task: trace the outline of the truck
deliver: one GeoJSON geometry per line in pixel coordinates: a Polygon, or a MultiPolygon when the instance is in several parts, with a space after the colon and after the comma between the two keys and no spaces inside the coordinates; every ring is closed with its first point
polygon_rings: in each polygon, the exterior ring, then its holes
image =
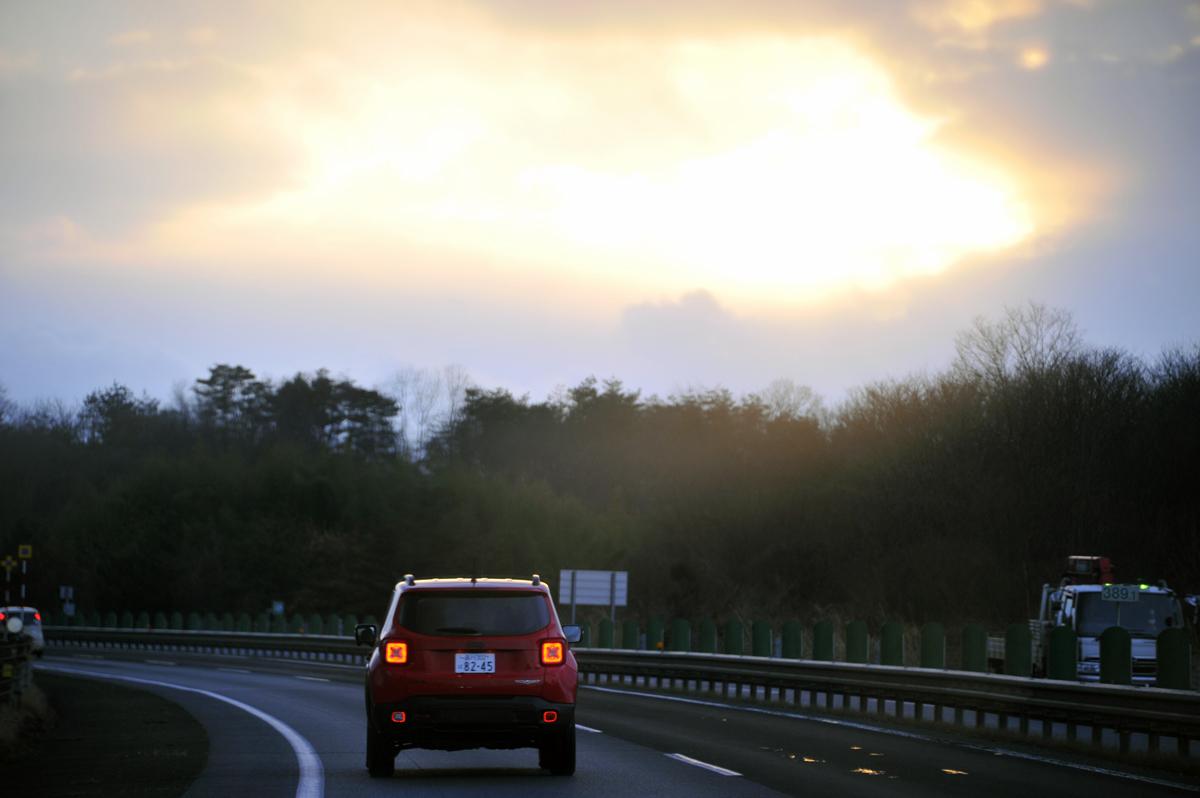
{"type": "Polygon", "coordinates": [[[1115,626],[1126,629],[1131,635],[1133,684],[1153,685],[1157,677],[1156,637],[1165,629],[1184,626],[1184,614],[1179,598],[1162,580],[1154,584],[1142,582],[1123,584],[1116,581],[1112,564],[1108,557],[1089,555],[1068,556],[1066,569],[1058,585],[1044,584],[1042,588],[1039,617],[1031,621],[1034,665],[1040,676],[1047,672],[1047,642],[1050,630],[1057,625],[1072,628],[1077,636],[1077,674],[1080,681],[1098,681],[1100,677],[1100,636],[1107,628],[1115,626]]]}

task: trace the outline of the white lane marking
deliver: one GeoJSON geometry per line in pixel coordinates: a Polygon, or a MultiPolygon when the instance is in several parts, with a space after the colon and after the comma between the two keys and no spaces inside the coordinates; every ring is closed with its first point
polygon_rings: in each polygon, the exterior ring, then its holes
{"type": "Polygon", "coordinates": [[[243,674],[250,674],[253,672],[247,669],[223,667],[218,667],[217,670],[225,672],[243,674]]]}
{"type": "Polygon", "coordinates": [[[177,662],[170,661],[149,659],[144,661],[144,663],[149,664],[163,666],[176,666],[177,662]]]}
{"type": "Polygon", "coordinates": [[[314,677],[302,675],[296,675],[295,678],[308,681],[328,683],[331,680],[324,678],[318,677],[314,677]]]}
{"type": "Polygon", "coordinates": [[[258,718],[272,727],[290,744],[296,757],[299,771],[299,780],[295,794],[296,798],[323,798],[324,776],[322,762],[309,742],[286,723],[255,707],[219,693],[188,686],[148,679],[51,665],[39,664],[36,669],[106,679],[111,679],[168,688],[202,695],[229,704],[258,718]]]}
{"type": "Polygon", "coordinates": [[[734,705],[720,702],[676,696],[660,695],[593,685],[578,685],[581,689],[662,700],[786,718],[804,720],[950,746],[1006,757],[1020,759],[1143,783],[1200,793],[1200,787],[1096,766],[1003,748],[933,737],[927,735],[864,723],[759,707],[734,705]]]}
{"type": "Polygon", "coordinates": [[[738,772],[692,758],[680,753],[665,754],[666,757],[691,765],[705,769],[723,776],[741,776],[742,774],[738,772]]]}
{"type": "Polygon", "coordinates": [[[602,734],[601,730],[586,726],[582,724],[576,723],[575,725],[576,729],[591,733],[602,734]]]}

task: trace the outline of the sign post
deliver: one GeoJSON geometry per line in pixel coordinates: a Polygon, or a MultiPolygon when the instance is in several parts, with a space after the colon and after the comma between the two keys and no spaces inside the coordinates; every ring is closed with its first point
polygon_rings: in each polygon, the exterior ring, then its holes
{"type": "Polygon", "coordinates": [[[560,604],[571,603],[571,623],[575,623],[577,606],[608,606],[610,611],[610,620],[615,626],[615,608],[627,606],[628,571],[605,571],[565,569],[560,572],[560,587],[558,600],[560,604]]]}
{"type": "Polygon", "coordinates": [[[20,561],[21,569],[20,601],[21,607],[27,604],[26,597],[27,567],[33,556],[33,549],[32,544],[18,544],[18,557],[20,561]]]}
{"type": "Polygon", "coordinates": [[[5,572],[5,605],[11,605],[11,597],[10,593],[11,577],[12,571],[17,567],[17,561],[10,555],[6,555],[3,560],[0,560],[0,567],[4,568],[5,572]]]}

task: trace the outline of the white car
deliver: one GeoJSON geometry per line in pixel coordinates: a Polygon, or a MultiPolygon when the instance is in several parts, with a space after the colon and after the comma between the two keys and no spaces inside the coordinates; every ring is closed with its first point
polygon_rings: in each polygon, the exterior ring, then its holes
{"type": "Polygon", "coordinates": [[[0,626],[4,625],[10,617],[19,617],[23,624],[22,633],[31,637],[33,642],[32,647],[33,653],[40,658],[43,654],[45,645],[40,611],[32,607],[10,606],[8,607],[0,607],[0,626]]]}

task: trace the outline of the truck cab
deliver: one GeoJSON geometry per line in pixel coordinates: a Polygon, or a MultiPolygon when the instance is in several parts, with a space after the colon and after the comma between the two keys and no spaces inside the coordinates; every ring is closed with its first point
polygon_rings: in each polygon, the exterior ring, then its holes
{"type": "MultiPolygon", "coordinates": [[[[1080,681],[1098,681],[1100,677],[1100,636],[1107,628],[1115,626],[1126,629],[1130,633],[1132,652],[1132,679],[1135,684],[1154,684],[1157,676],[1156,638],[1165,629],[1183,626],[1184,618],[1180,603],[1174,592],[1164,585],[1096,583],[1071,584],[1066,579],[1057,587],[1044,585],[1040,621],[1041,632],[1053,626],[1065,626],[1074,629],[1078,642],[1077,674],[1080,681]]],[[[1044,645],[1038,659],[1044,662],[1044,645]]]]}

